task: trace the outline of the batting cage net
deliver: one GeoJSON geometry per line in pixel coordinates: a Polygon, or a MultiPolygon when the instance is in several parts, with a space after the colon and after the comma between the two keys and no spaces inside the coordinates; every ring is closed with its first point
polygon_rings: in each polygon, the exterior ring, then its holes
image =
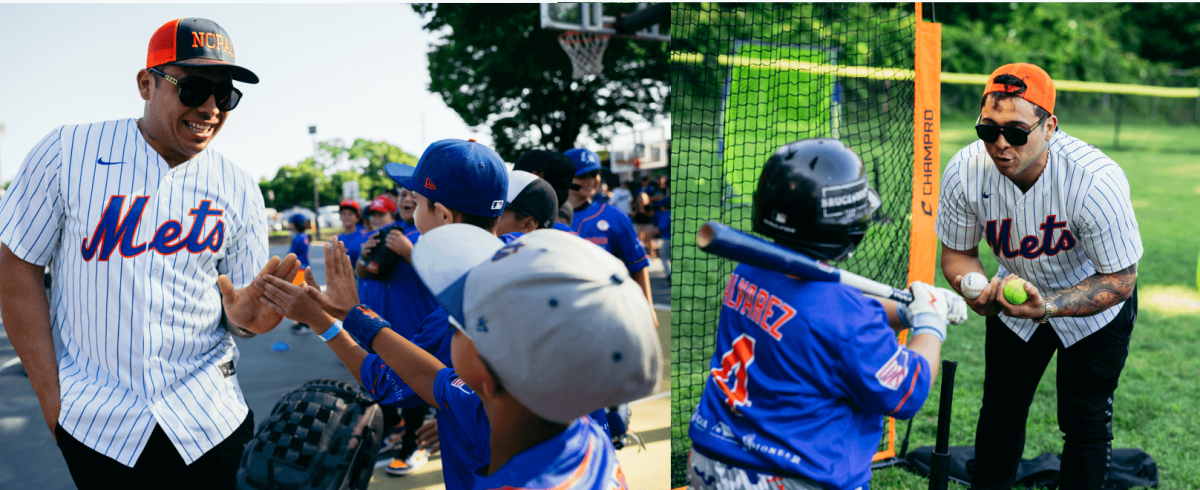
{"type": "MultiPolygon", "coordinates": [[[[747,4],[685,3],[672,5],[672,69],[673,201],[674,205],[672,254],[675,270],[672,287],[672,487],[685,486],[689,422],[707,381],[724,285],[736,263],[700,251],[695,245],[696,231],[711,219],[750,232],[752,198],[762,166],[776,149],[789,142],[814,136],[842,139],[863,158],[872,184],[883,200],[868,234],[851,258],[837,266],[898,288],[907,286],[914,157],[914,9],[912,4],[747,4]]],[[[889,417],[876,461],[894,455],[895,424],[889,417]]]]}

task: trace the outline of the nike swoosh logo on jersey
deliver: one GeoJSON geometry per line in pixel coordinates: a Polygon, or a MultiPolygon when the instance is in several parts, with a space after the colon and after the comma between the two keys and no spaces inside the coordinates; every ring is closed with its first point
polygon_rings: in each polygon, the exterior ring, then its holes
{"type": "Polygon", "coordinates": [[[119,161],[115,161],[107,162],[103,161],[99,156],[96,161],[98,165],[110,165],[121,164],[124,162],[119,161]]]}
{"type": "Polygon", "coordinates": [[[984,193],[982,193],[982,197],[985,199],[990,198],[990,194],[984,193]]]}

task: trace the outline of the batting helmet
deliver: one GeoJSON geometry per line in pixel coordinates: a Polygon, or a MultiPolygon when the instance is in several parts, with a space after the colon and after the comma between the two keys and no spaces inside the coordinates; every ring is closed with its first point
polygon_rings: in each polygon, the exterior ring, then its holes
{"type": "Polygon", "coordinates": [[[849,256],[862,239],[869,225],[870,216],[879,206],[879,197],[868,184],[862,159],[838,139],[819,138],[802,140],[787,144],[774,153],[763,168],[754,198],[754,231],[774,239],[777,243],[824,260],[843,260],[849,256]]]}

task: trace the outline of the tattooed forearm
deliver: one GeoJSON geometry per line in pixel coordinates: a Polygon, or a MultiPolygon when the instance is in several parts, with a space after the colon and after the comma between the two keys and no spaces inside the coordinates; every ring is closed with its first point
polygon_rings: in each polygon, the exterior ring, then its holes
{"type": "Polygon", "coordinates": [[[1055,317],[1084,317],[1094,315],[1104,311],[1120,302],[1129,298],[1136,283],[1137,267],[1136,263],[1123,270],[1109,274],[1096,274],[1085,279],[1071,288],[1066,289],[1045,299],[1056,307],[1055,317]]]}

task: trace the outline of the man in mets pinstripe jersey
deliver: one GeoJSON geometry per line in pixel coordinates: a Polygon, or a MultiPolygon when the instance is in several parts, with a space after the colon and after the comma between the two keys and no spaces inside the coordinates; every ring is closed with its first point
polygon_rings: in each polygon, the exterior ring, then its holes
{"type": "MultiPolygon", "coordinates": [[[[823,488],[862,489],[871,477],[870,464],[880,439],[885,415],[905,419],[913,417],[925,402],[935,377],[948,318],[965,319],[966,307],[953,293],[914,281],[910,287],[915,298],[910,307],[899,307],[894,301],[872,299],[843,284],[800,280],[779,272],[740,263],[729,278],[722,302],[710,375],[697,408],[690,421],[689,488],[696,490],[785,488],[793,490],[823,488]],[[913,326],[908,345],[898,344],[896,331],[913,326]]],[[[811,139],[791,143],[777,150],[764,166],[754,198],[754,230],[783,245],[822,261],[843,260],[854,250],[866,231],[878,202],[868,184],[861,159],[837,139],[811,139]]]]}
{"type": "Polygon", "coordinates": [[[231,334],[246,337],[272,330],[283,317],[261,305],[256,289],[241,289],[260,274],[291,278],[300,268],[294,257],[268,260],[266,217],[260,188],[252,178],[208,146],[242,96],[231,82],[258,83],[255,74],[234,64],[231,38],[213,21],[191,18],[167,22],[151,38],[146,67],[137,73],[138,90],[146,103],[143,118],[58,127],[30,151],[0,208],[0,307],[7,330],[27,369],[45,416],[79,488],[97,488],[115,483],[139,489],[162,485],[162,476],[206,488],[232,487],[245,442],[252,436],[253,422],[234,373],[239,355],[231,334]],[[56,278],[48,300],[43,293],[41,271],[49,263],[56,278]],[[50,324],[59,330],[64,348],[55,355],[50,324]]]}
{"type": "Polygon", "coordinates": [[[1055,88],[1050,76],[1036,65],[1021,63],[1002,66],[992,74],[983,94],[977,132],[979,140],[956,153],[945,170],[936,229],[943,246],[941,263],[945,276],[957,289],[964,274],[984,271],[978,256],[980,242],[986,241],[1001,267],[977,299],[966,301],[977,313],[987,317],[984,395],[976,436],[975,488],[1004,488],[1011,487],[1023,448],[1026,419],[1033,394],[1052,355],[1057,352],[1058,423],[1065,436],[1061,473],[1062,488],[1102,488],[1111,454],[1113,397],[1126,358],[1137,309],[1136,269],[1143,250],[1126,175],[1114,161],[1092,146],[1059,130],[1054,110],[1055,88]],[[1007,281],[1017,277],[1025,280],[1028,300],[1019,305],[1010,304],[1001,292],[1007,281]]]}

